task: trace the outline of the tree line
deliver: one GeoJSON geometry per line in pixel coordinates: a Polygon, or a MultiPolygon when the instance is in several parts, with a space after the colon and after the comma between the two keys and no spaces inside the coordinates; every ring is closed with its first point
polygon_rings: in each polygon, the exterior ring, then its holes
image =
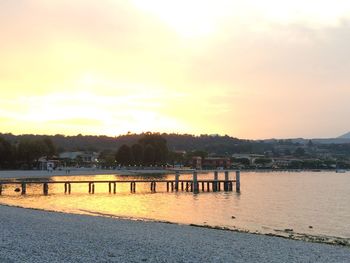
{"type": "Polygon", "coordinates": [[[115,157],[117,164],[125,166],[126,165],[147,165],[145,166],[154,165],[163,165],[167,163],[167,159],[169,151],[167,145],[167,141],[159,134],[147,133],[135,143],[130,146],[123,144],[118,150],[115,157]]]}
{"type": "Polygon", "coordinates": [[[0,136],[0,169],[31,169],[37,166],[39,161],[39,158],[44,157],[50,158],[56,154],[56,148],[51,139],[47,137],[44,137],[40,139],[22,139],[18,142],[12,143],[5,139],[0,136]]]}

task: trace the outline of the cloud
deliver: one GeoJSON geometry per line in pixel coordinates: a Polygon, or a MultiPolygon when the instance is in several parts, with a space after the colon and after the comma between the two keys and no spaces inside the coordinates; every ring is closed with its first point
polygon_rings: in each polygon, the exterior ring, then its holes
{"type": "Polygon", "coordinates": [[[8,125],[9,129],[35,129],[40,121],[42,130],[73,133],[81,128],[88,132],[113,134],[130,130],[135,131],[155,129],[203,133],[224,133],[244,137],[297,136],[309,135],[328,136],[347,129],[343,120],[350,112],[345,99],[349,97],[348,74],[350,59],[347,50],[350,42],[348,13],[350,9],[348,1],[296,1],[290,2],[271,0],[261,2],[256,0],[243,1],[174,1],[169,5],[163,1],[115,1],[69,0],[53,1],[1,1],[0,6],[0,30],[2,34],[0,45],[0,85],[2,92],[1,115],[13,121],[11,125],[3,119],[0,124],[8,125]]]}

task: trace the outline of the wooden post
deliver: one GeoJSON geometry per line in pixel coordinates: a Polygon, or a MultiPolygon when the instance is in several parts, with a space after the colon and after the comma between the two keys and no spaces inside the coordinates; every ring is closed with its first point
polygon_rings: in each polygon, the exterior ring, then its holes
{"type": "Polygon", "coordinates": [[[169,183],[171,184],[171,190],[173,193],[174,189],[174,183],[173,182],[169,183]]]}
{"type": "Polygon", "coordinates": [[[189,187],[189,183],[187,181],[186,183],[186,191],[188,191],[189,187]]]}
{"type": "Polygon", "coordinates": [[[68,183],[68,193],[71,194],[71,183],[68,183]]]}
{"type": "Polygon", "coordinates": [[[130,189],[132,193],[136,192],[136,182],[131,182],[130,189]]]}
{"type": "Polygon", "coordinates": [[[202,187],[202,192],[204,192],[204,182],[201,183],[202,187]]]}
{"type": "Polygon", "coordinates": [[[175,178],[175,190],[178,191],[179,189],[179,178],[180,174],[179,176],[179,171],[176,171],[175,178]]]}
{"type": "Polygon", "coordinates": [[[167,188],[167,192],[169,192],[169,182],[166,182],[167,188]]]}
{"type": "Polygon", "coordinates": [[[236,191],[237,193],[240,192],[240,172],[238,169],[236,172],[236,191]]]}
{"type": "Polygon", "coordinates": [[[90,193],[94,194],[95,192],[95,186],[93,182],[92,185],[92,192],[90,193]]]}
{"type": "Polygon", "coordinates": [[[112,187],[111,182],[109,182],[109,192],[111,195],[112,187]]]}
{"type": "Polygon", "coordinates": [[[1,183],[0,185],[0,195],[2,195],[2,191],[3,187],[1,183]]]}
{"type": "Polygon", "coordinates": [[[184,188],[184,182],[181,182],[181,189],[183,192],[184,188]]]}
{"type": "Polygon", "coordinates": [[[21,194],[24,195],[26,194],[26,183],[22,183],[21,186],[21,194]]]}
{"type": "Polygon", "coordinates": [[[194,193],[198,193],[198,180],[197,173],[195,170],[193,173],[193,180],[192,185],[193,183],[193,187],[192,189],[194,193]]]}
{"type": "Polygon", "coordinates": [[[48,187],[48,183],[44,183],[43,186],[43,191],[44,195],[48,195],[48,189],[49,191],[48,187]]]}
{"type": "Polygon", "coordinates": [[[214,177],[213,190],[215,193],[218,189],[218,185],[217,180],[218,182],[218,171],[214,171],[214,177]]]}
{"type": "Polygon", "coordinates": [[[227,171],[225,171],[225,178],[224,187],[224,191],[228,191],[229,190],[229,186],[228,182],[229,178],[229,172],[227,171]]]}
{"type": "Polygon", "coordinates": [[[67,183],[65,183],[64,186],[64,192],[66,195],[67,191],[67,183]]]}
{"type": "Polygon", "coordinates": [[[92,191],[92,186],[91,188],[92,184],[90,181],[88,185],[88,191],[90,195],[92,191]]]}
{"type": "Polygon", "coordinates": [[[210,192],[210,184],[211,183],[207,182],[207,191],[210,192]]]}
{"type": "Polygon", "coordinates": [[[152,192],[156,192],[156,182],[151,182],[151,190],[152,192]]]}

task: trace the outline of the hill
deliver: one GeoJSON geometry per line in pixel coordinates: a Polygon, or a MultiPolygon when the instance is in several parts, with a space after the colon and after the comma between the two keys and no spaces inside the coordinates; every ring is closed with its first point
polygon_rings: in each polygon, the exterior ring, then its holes
{"type": "MultiPolygon", "coordinates": [[[[242,140],[232,137],[226,135],[222,136],[203,135],[197,136],[186,134],[169,134],[163,133],[162,136],[166,139],[169,150],[174,151],[185,151],[202,150],[213,153],[222,154],[237,152],[252,152],[263,153],[264,151],[272,149],[272,143],[261,141],[242,140]]],[[[2,137],[11,143],[15,144],[23,139],[40,139],[46,137],[50,138],[57,148],[58,152],[69,151],[95,151],[97,152],[105,150],[116,151],[122,144],[132,145],[145,135],[143,134],[127,134],[116,137],[100,136],[85,136],[81,135],[73,136],[55,135],[51,136],[27,134],[23,135],[3,134],[0,133],[0,137],[2,137]]]]}
{"type": "Polygon", "coordinates": [[[343,135],[338,137],[340,139],[350,139],[350,132],[347,133],[343,135]]]}

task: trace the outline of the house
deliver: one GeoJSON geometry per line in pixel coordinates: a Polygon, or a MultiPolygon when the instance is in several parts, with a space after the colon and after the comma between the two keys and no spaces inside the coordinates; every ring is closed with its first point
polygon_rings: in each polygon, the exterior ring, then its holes
{"type": "Polygon", "coordinates": [[[91,167],[93,165],[98,162],[98,158],[99,154],[95,152],[81,151],[77,151],[75,152],[64,152],[60,154],[59,155],[60,160],[61,160],[67,163],[73,164],[79,166],[87,167],[91,167]]]}
{"type": "Polygon", "coordinates": [[[49,159],[46,157],[40,157],[38,161],[38,169],[41,170],[46,170],[51,171],[55,169],[60,165],[60,161],[56,159],[49,159]]]}
{"type": "Polygon", "coordinates": [[[220,157],[208,157],[204,158],[196,156],[192,158],[192,168],[197,169],[222,169],[229,169],[231,166],[231,162],[230,158],[220,157]]]}

